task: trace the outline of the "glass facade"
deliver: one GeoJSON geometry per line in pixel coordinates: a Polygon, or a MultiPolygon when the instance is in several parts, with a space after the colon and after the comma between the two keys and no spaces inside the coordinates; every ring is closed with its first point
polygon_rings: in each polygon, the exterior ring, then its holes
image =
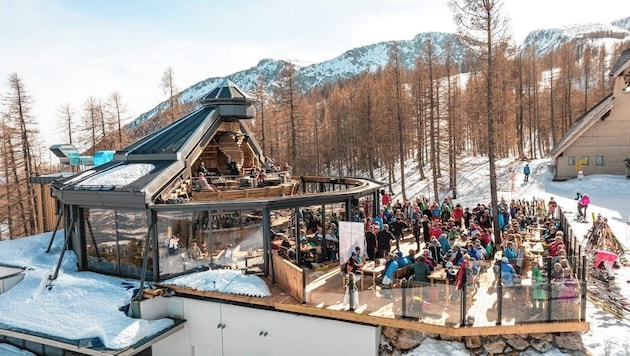
{"type": "MultiPolygon", "coordinates": [[[[111,274],[134,277],[142,277],[143,252],[147,229],[147,220],[146,211],[130,210],[96,209],[83,209],[84,222],[83,229],[85,233],[87,264],[89,270],[111,274]]],[[[148,271],[152,270],[152,261],[149,257],[148,271]]]]}
{"type": "Polygon", "coordinates": [[[258,211],[218,211],[210,213],[205,209],[193,212],[160,212],[158,216],[157,231],[159,251],[159,271],[160,279],[164,279],[193,270],[212,268],[245,268],[263,263],[263,237],[261,224],[262,214],[258,211]]]}

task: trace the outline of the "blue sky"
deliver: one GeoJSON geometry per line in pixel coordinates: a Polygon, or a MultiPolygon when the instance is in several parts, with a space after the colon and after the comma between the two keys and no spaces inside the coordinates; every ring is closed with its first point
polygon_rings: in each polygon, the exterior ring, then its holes
{"type": "MultiPolygon", "coordinates": [[[[129,117],[134,118],[165,99],[159,87],[160,78],[168,65],[174,69],[176,83],[181,90],[208,77],[223,76],[254,66],[263,58],[299,60],[305,62],[317,62],[332,58],[352,48],[388,40],[412,39],[418,33],[432,31],[454,31],[452,16],[444,1],[430,0],[322,0],[309,2],[282,0],[201,1],[95,0],[0,0],[0,89],[5,90],[8,75],[14,72],[20,75],[35,101],[33,112],[47,136],[47,144],[58,143],[61,139],[54,135],[58,107],[67,103],[79,110],[89,95],[105,99],[112,91],[119,91],[127,104],[129,117]]],[[[504,12],[511,18],[515,40],[520,43],[531,30],[589,22],[610,22],[630,15],[618,13],[626,1],[619,0],[585,1],[506,0],[504,12]]]]}

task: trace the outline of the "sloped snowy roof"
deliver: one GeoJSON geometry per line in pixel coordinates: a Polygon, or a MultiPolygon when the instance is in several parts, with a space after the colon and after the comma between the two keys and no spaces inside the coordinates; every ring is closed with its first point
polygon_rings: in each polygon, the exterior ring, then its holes
{"type": "Polygon", "coordinates": [[[611,110],[614,104],[614,97],[612,93],[603,99],[592,108],[580,117],[572,126],[561,140],[548,152],[547,156],[551,157],[555,159],[593,125],[604,115],[611,110]]]}
{"type": "Polygon", "coordinates": [[[617,60],[610,73],[610,77],[615,77],[623,73],[623,72],[630,64],[630,48],[629,48],[625,50],[624,50],[617,60]]]}

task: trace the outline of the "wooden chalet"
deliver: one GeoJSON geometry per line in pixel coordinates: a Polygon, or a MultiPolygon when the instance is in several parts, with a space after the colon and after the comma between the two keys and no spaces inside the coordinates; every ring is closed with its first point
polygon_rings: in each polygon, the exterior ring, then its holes
{"type": "Polygon", "coordinates": [[[630,175],[624,161],[630,158],[630,98],[630,49],[626,49],[617,60],[609,75],[614,82],[613,92],[604,98],[578,119],[561,140],[549,151],[548,156],[554,159],[555,163],[554,180],[565,180],[577,177],[580,169],[584,175],[601,174],[630,175]]]}

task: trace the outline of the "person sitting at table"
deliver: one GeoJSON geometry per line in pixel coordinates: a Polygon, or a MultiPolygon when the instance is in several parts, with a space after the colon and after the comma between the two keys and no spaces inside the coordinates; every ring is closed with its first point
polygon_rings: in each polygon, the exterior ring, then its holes
{"type": "Polygon", "coordinates": [[[202,259],[206,257],[202,252],[200,248],[197,244],[197,243],[193,241],[191,245],[189,253],[190,253],[190,257],[193,259],[202,259]]]}
{"type": "Polygon", "coordinates": [[[544,310],[545,304],[547,297],[547,289],[545,285],[545,281],[538,263],[534,262],[532,265],[532,302],[534,310],[537,312],[544,310]]]}
{"type": "Polygon", "coordinates": [[[487,251],[482,245],[480,241],[475,239],[473,249],[477,252],[478,256],[480,256],[479,260],[481,261],[485,259],[487,251]]]}
{"type": "Polygon", "coordinates": [[[239,170],[236,162],[234,161],[227,161],[228,169],[228,175],[233,176],[239,176],[240,174],[240,170],[239,170]]]}
{"type": "Polygon", "coordinates": [[[516,252],[514,248],[514,242],[512,241],[507,241],[506,245],[503,250],[503,257],[507,258],[509,263],[513,264],[516,258],[516,252]]]}
{"type": "Polygon", "coordinates": [[[429,282],[428,276],[432,273],[428,266],[425,260],[425,256],[421,255],[416,259],[416,262],[412,265],[412,269],[414,274],[414,281],[417,282],[425,282],[425,283],[429,282]]]}
{"type": "Polygon", "coordinates": [[[201,161],[199,166],[196,171],[198,173],[203,173],[204,175],[208,173],[208,171],[206,167],[205,166],[205,162],[201,161]]]}
{"type": "Polygon", "coordinates": [[[562,245],[564,248],[564,244],[562,236],[556,236],[554,242],[550,243],[548,247],[548,252],[551,257],[555,257],[556,256],[558,251],[558,247],[562,245]]]}
{"type": "Polygon", "coordinates": [[[398,264],[398,268],[401,268],[406,266],[410,264],[409,263],[408,259],[404,257],[402,252],[400,251],[398,251],[394,254],[396,254],[396,261],[398,264]]]}
{"type": "Polygon", "coordinates": [[[424,256],[425,262],[431,271],[433,271],[437,266],[437,262],[434,260],[433,259],[428,250],[424,250],[422,253],[423,258],[424,256]]]}
{"type": "Polygon", "coordinates": [[[552,264],[558,263],[563,259],[567,259],[567,253],[563,245],[560,245],[557,254],[554,258],[553,257],[552,264]]]}
{"type": "Polygon", "coordinates": [[[447,262],[445,266],[445,274],[446,278],[449,283],[453,283],[456,281],[458,272],[456,271],[452,262],[447,262]]]}
{"type": "Polygon", "coordinates": [[[451,250],[451,244],[446,234],[441,234],[437,239],[438,242],[440,246],[442,253],[445,254],[450,250],[451,250]]]}
{"type": "Polygon", "coordinates": [[[563,277],[563,268],[561,264],[560,263],[556,263],[553,265],[553,269],[551,272],[551,279],[554,280],[561,280],[563,277]]]}
{"type": "Polygon", "coordinates": [[[445,255],[443,262],[445,264],[448,262],[450,262],[457,266],[461,265],[463,255],[459,247],[459,245],[454,245],[452,249],[448,251],[445,255]]]}
{"type": "Polygon", "coordinates": [[[463,252],[460,246],[461,245],[455,244],[453,247],[453,251],[454,259],[451,261],[456,265],[461,265],[463,260],[463,256],[464,256],[463,252]]]}
{"type": "Polygon", "coordinates": [[[385,265],[385,269],[383,274],[383,278],[382,282],[383,286],[390,287],[393,282],[394,275],[395,273],[398,269],[398,264],[396,260],[396,256],[389,252],[387,256],[388,260],[385,265]]]}
{"type": "Polygon", "coordinates": [[[467,244],[467,252],[471,259],[476,260],[474,261],[479,261],[482,259],[483,255],[483,252],[482,254],[478,253],[480,252],[473,247],[475,247],[473,242],[472,241],[467,244]]]}
{"type": "Polygon", "coordinates": [[[359,246],[356,246],[355,248],[355,252],[357,256],[357,262],[363,264],[361,252],[361,250],[359,246]]]}
{"type": "Polygon", "coordinates": [[[199,172],[198,174],[197,183],[200,190],[207,191],[212,191],[212,192],[216,191],[216,188],[208,182],[203,172],[199,172]]]}
{"type": "Polygon", "coordinates": [[[518,280],[518,276],[515,270],[506,257],[503,257],[501,261],[501,279],[503,283],[503,285],[512,285],[518,280]]]}
{"type": "Polygon", "coordinates": [[[552,224],[549,224],[548,230],[544,235],[544,239],[549,243],[555,241],[556,235],[558,231],[557,230],[556,226],[552,224]]]}
{"type": "Polygon", "coordinates": [[[518,247],[514,264],[515,272],[516,270],[517,274],[521,276],[527,272],[527,269],[523,268],[526,266],[526,261],[529,257],[529,253],[526,250],[526,246],[522,245],[518,247]]]}
{"type": "Polygon", "coordinates": [[[409,249],[408,254],[404,257],[407,261],[408,263],[406,264],[411,265],[416,262],[416,250],[412,249],[409,249]]]}
{"type": "Polygon", "coordinates": [[[288,236],[284,235],[282,239],[281,247],[282,245],[284,251],[282,252],[290,259],[294,259],[296,254],[294,249],[289,240],[288,236]]]}
{"type": "Polygon", "coordinates": [[[432,238],[428,244],[428,249],[429,253],[432,258],[436,263],[441,265],[443,261],[443,253],[440,244],[436,238],[432,238]]]}
{"type": "Polygon", "coordinates": [[[356,274],[355,280],[358,280],[360,275],[361,268],[363,267],[363,263],[362,263],[358,260],[359,256],[356,252],[352,252],[350,258],[347,263],[346,273],[351,273],[356,274]]]}
{"type": "Polygon", "coordinates": [[[265,180],[267,176],[265,172],[265,170],[262,170],[258,171],[256,177],[258,186],[259,185],[263,185],[265,180]]]}

